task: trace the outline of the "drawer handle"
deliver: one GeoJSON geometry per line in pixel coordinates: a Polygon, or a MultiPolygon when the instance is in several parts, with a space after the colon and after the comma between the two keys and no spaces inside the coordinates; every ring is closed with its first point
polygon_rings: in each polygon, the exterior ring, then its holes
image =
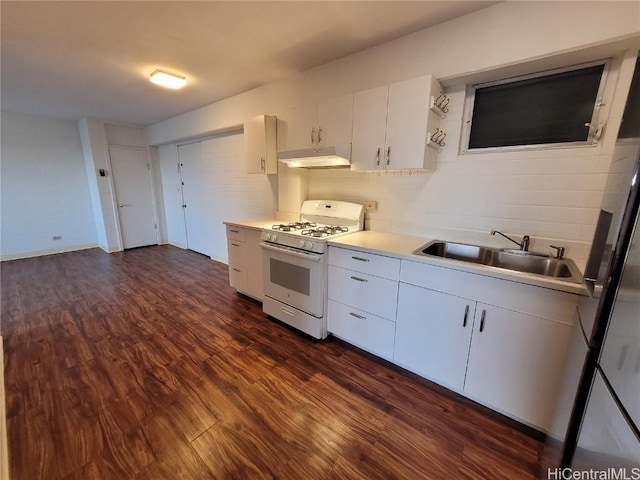
{"type": "Polygon", "coordinates": [[[233,270],[234,271],[239,273],[242,271],[236,268],[232,268],[233,270]]]}
{"type": "Polygon", "coordinates": [[[369,259],[360,257],[352,256],[352,259],[359,261],[365,262],[369,262],[370,261],[369,259]]]}
{"type": "Polygon", "coordinates": [[[239,232],[238,230],[230,229],[230,232],[235,233],[239,233],[239,232]]]}
{"type": "Polygon", "coordinates": [[[367,318],[364,316],[360,315],[353,312],[350,312],[350,315],[358,319],[364,320],[367,318]]]}
{"type": "Polygon", "coordinates": [[[486,314],[486,310],[482,310],[480,323],[479,332],[483,332],[484,328],[485,318],[486,314]]]}
{"type": "Polygon", "coordinates": [[[364,279],[359,277],[351,276],[350,278],[357,281],[366,283],[367,282],[369,281],[366,279],[364,279]]]}
{"type": "Polygon", "coordinates": [[[235,243],[231,243],[232,246],[239,247],[240,245],[235,243]]]}
{"type": "Polygon", "coordinates": [[[470,308],[468,304],[465,309],[465,311],[463,321],[463,328],[465,328],[467,324],[469,309],[470,308]]]}

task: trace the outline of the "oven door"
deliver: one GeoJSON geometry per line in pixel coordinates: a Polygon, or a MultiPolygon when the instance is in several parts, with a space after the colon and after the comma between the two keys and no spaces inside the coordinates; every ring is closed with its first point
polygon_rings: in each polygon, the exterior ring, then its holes
{"type": "Polygon", "coordinates": [[[261,242],[262,252],[264,291],[265,295],[297,309],[319,318],[323,317],[324,309],[324,255],[299,250],[283,246],[277,246],[261,242]]]}

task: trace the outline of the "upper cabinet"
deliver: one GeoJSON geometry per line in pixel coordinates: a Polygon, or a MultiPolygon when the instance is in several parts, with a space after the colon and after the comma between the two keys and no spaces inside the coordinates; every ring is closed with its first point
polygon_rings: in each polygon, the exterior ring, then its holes
{"type": "Polygon", "coordinates": [[[353,112],[352,170],[394,169],[421,169],[434,170],[438,148],[432,148],[428,144],[433,142],[432,137],[440,139],[439,131],[440,117],[431,108],[433,98],[441,95],[441,87],[434,77],[427,75],[356,93],[354,97],[353,112]]]}
{"type": "Polygon", "coordinates": [[[278,151],[286,151],[327,146],[333,146],[341,144],[347,144],[351,142],[353,94],[342,96],[314,103],[306,104],[290,108],[278,115],[279,122],[278,131],[278,151]]]}
{"type": "Polygon", "coordinates": [[[244,124],[245,157],[247,173],[256,173],[277,174],[277,156],[276,149],[277,133],[276,131],[277,127],[276,116],[260,115],[247,120],[244,124]]]}

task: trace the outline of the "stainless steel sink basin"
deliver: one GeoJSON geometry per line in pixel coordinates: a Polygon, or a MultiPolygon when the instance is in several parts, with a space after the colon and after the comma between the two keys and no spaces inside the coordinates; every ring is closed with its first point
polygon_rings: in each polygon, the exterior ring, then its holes
{"type": "Polygon", "coordinates": [[[413,254],[439,257],[497,268],[560,279],[581,284],[582,278],[574,262],[568,258],[560,260],[534,252],[525,252],[516,250],[491,248],[482,246],[440,241],[435,240],[418,249],[413,254]]]}

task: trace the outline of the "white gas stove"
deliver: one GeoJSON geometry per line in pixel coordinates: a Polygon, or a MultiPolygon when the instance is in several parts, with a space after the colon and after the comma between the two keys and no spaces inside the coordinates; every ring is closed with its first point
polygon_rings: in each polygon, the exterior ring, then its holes
{"type": "Polygon", "coordinates": [[[302,206],[300,214],[300,221],[280,224],[276,224],[262,231],[261,237],[264,242],[280,245],[317,253],[324,253],[326,249],[326,240],[341,235],[361,230],[363,226],[363,206],[358,204],[336,201],[316,200],[318,201],[305,201],[302,206]]]}
{"type": "Polygon", "coordinates": [[[277,224],[262,230],[263,269],[265,298],[263,304],[264,312],[316,338],[325,338],[327,334],[325,314],[326,303],[327,263],[326,259],[327,241],[339,236],[362,230],[364,212],[363,205],[339,201],[313,200],[304,202],[301,209],[299,222],[277,224]]]}

